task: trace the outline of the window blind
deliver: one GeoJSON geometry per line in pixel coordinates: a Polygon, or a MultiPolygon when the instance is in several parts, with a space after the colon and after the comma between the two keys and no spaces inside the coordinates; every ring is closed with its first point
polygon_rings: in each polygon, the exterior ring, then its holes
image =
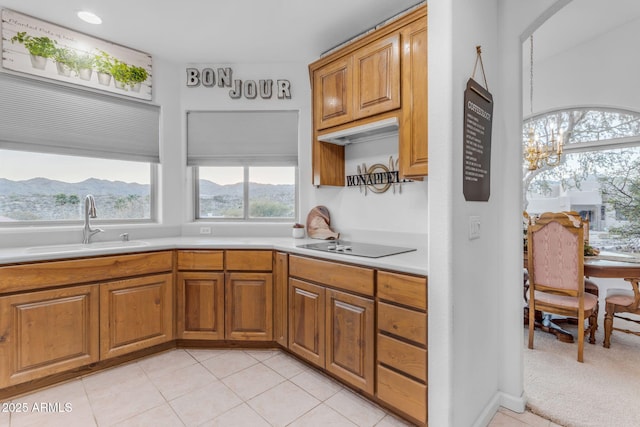
{"type": "Polygon", "coordinates": [[[124,160],[159,162],[159,118],[160,110],[158,106],[72,87],[6,73],[0,73],[0,148],[28,151],[75,155],[124,160]]]}
{"type": "Polygon", "coordinates": [[[253,165],[270,165],[297,166],[298,122],[298,111],[271,110],[273,111],[187,111],[187,163],[191,166],[253,165]]]}

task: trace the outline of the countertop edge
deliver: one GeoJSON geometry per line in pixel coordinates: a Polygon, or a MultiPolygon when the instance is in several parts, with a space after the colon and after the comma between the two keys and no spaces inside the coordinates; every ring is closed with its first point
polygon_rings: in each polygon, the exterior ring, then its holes
{"type": "Polygon", "coordinates": [[[166,238],[144,239],[145,246],[99,247],[99,243],[92,248],[90,243],[81,249],[73,250],[59,250],[66,247],[71,248],[79,245],[59,245],[51,246],[52,250],[47,252],[48,246],[43,246],[7,248],[0,248],[0,266],[67,259],[83,258],[97,256],[140,253],[163,250],[190,249],[200,250],[215,249],[260,249],[282,251],[288,253],[382,269],[424,276],[428,275],[426,248],[419,248],[415,251],[378,258],[371,258],[349,255],[328,253],[297,247],[300,245],[319,241],[312,239],[299,239],[276,237],[262,237],[258,238],[240,237],[202,238],[192,237],[172,237],[166,238]]]}

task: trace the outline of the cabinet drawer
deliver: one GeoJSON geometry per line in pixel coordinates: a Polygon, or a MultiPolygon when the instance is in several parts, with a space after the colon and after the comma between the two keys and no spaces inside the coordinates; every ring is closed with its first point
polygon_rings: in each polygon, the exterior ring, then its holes
{"type": "Polygon", "coordinates": [[[426,358],[427,354],[426,350],[384,335],[378,334],[377,348],[378,362],[392,367],[425,382],[427,377],[426,358]]]}
{"type": "Polygon", "coordinates": [[[377,275],[378,284],[377,291],[377,296],[382,299],[393,302],[417,308],[423,310],[427,310],[427,278],[393,273],[383,271],[379,271],[377,275]]]}
{"type": "Polygon", "coordinates": [[[378,304],[378,326],[379,330],[407,339],[426,346],[427,342],[427,321],[426,314],[380,302],[378,304]]]}
{"type": "Polygon", "coordinates": [[[23,291],[32,289],[108,280],[118,278],[171,271],[173,267],[173,251],[161,251],[126,255],[108,256],[61,261],[56,261],[0,267],[0,292],[10,292],[23,291]]]}
{"type": "Polygon", "coordinates": [[[374,271],[371,269],[330,262],[295,256],[290,256],[289,271],[290,275],[329,286],[369,296],[374,296],[374,271]]]}
{"type": "Polygon", "coordinates": [[[177,257],[177,265],[179,270],[223,270],[224,266],[224,251],[180,250],[177,257]]]}
{"type": "Polygon", "coordinates": [[[377,397],[383,401],[404,412],[419,421],[426,423],[427,417],[427,386],[386,368],[382,366],[378,365],[377,370],[377,397]]]}
{"type": "Polygon", "coordinates": [[[272,259],[272,251],[268,250],[226,250],[226,266],[227,270],[256,271],[271,271],[273,262],[272,259]]]}

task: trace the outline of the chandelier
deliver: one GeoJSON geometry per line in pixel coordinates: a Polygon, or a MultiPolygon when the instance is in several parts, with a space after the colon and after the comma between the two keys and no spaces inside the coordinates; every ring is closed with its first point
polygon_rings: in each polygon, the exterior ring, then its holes
{"type": "MultiPolygon", "coordinates": [[[[533,119],[529,127],[527,144],[524,150],[524,159],[528,166],[528,170],[532,171],[546,166],[551,167],[556,166],[560,164],[563,151],[563,142],[562,133],[551,130],[551,137],[545,141],[541,141],[534,129],[533,119]]],[[[531,115],[533,115],[533,34],[530,37],[530,105],[531,115]]]]}

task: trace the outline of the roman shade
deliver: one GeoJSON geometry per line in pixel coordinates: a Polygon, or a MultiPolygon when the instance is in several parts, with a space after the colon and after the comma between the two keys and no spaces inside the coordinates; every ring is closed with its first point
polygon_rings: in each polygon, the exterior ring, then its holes
{"type": "Polygon", "coordinates": [[[159,125],[160,107],[150,104],[40,80],[0,72],[0,148],[28,151],[159,163],[159,125]]]}
{"type": "Polygon", "coordinates": [[[187,165],[192,166],[250,165],[257,166],[264,165],[297,166],[298,120],[298,111],[271,110],[273,111],[187,111],[187,165]]]}

